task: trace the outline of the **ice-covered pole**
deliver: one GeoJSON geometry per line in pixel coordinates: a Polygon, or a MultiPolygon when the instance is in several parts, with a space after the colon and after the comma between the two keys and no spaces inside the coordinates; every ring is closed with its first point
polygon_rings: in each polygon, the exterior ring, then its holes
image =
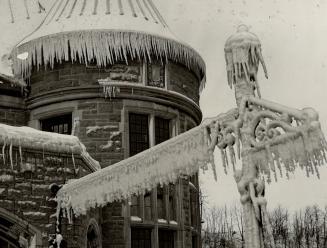
{"type": "MultiPolygon", "coordinates": [[[[234,176],[239,191],[244,214],[245,226],[245,248],[264,248],[264,227],[266,227],[266,233],[270,231],[266,210],[266,201],[264,198],[264,181],[259,178],[259,173],[258,169],[252,162],[250,155],[251,145],[249,128],[251,124],[251,118],[245,118],[240,133],[240,137],[242,144],[242,170],[236,171],[234,176]]],[[[249,32],[248,27],[244,25],[240,25],[236,33],[228,38],[225,45],[225,53],[228,83],[231,89],[234,85],[235,91],[236,102],[239,108],[239,112],[241,112],[243,99],[250,97],[261,97],[257,76],[259,64],[260,62],[262,66],[266,77],[268,77],[266,67],[261,52],[261,45],[259,39],[253,33],[249,32]]],[[[273,242],[270,242],[272,247],[274,246],[273,242]]],[[[253,111],[257,111],[254,107],[253,111]]]]}
{"type": "Polygon", "coordinates": [[[259,40],[257,36],[249,31],[249,28],[245,25],[240,25],[237,29],[236,33],[229,37],[225,44],[225,56],[227,69],[227,73],[228,85],[232,88],[234,85],[236,100],[239,107],[241,100],[244,96],[254,96],[255,94],[260,98],[261,96],[257,76],[259,64],[260,62],[262,66],[267,79],[268,75],[265,63],[262,56],[261,49],[261,45],[259,40]]]}

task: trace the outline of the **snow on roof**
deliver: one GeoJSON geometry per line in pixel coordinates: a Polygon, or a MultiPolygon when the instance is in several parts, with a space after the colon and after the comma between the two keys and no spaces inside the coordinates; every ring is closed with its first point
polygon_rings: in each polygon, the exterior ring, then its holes
{"type": "Polygon", "coordinates": [[[68,210],[73,209],[75,215],[85,214],[88,209],[97,206],[103,206],[110,202],[125,199],[134,194],[140,194],[150,190],[160,184],[162,185],[175,182],[182,175],[192,175],[197,172],[200,168],[206,169],[208,163],[214,164],[212,151],[208,149],[209,147],[206,126],[201,125],[188,131],[140,153],[93,173],[64,185],[57,194],[58,207],[68,210]]]}
{"type": "Polygon", "coordinates": [[[134,58],[151,59],[150,55],[163,59],[171,59],[185,64],[193,68],[204,79],[205,69],[205,63],[199,54],[189,46],[177,39],[171,31],[152,0],[111,0],[76,0],[72,1],[66,0],[54,1],[40,26],[35,29],[32,33],[20,41],[13,53],[14,70],[16,75],[29,76],[30,69],[33,63],[40,67],[45,62],[53,66],[56,59],[61,61],[70,59],[87,63],[95,57],[99,66],[104,66],[118,60],[127,60],[127,54],[134,58]],[[23,53],[28,54],[27,59],[18,59],[16,56],[23,53]]]}
{"type": "Polygon", "coordinates": [[[9,59],[11,51],[25,36],[29,34],[39,25],[46,15],[46,13],[50,4],[56,0],[10,0],[8,1],[1,1],[0,14],[0,28],[1,32],[0,41],[0,73],[1,73],[7,76],[13,76],[12,67],[12,63],[9,59]]]}
{"type": "Polygon", "coordinates": [[[87,152],[85,147],[76,136],[59,134],[55,133],[48,132],[36,130],[36,129],[24,126],[20,127],[6,125],[4,124],[0,124],[0,143],[3,147],[7,146],[11,146],[42,151],[54,152],[58,153],[77,154],[81,156],[87,164],[95,170],[100,169],[99,163],[93,159],[91,157],[87,152]]]}

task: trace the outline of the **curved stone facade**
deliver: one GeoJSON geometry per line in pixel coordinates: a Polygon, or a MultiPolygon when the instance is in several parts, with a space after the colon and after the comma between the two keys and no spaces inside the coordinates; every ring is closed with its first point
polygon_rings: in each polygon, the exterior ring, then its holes
{"type": "MultiPolygon", "coordinates": [[[[50,120],[54,122],[64,116],[70,118],[74,135],[78,136],[85,146],[92,157],[100,162],[101,167],[106,167],[125,159],[131,155],[131,133],[130,114],[146,116],[148,122],[147,129],[148,148],[155,145],[158,131],[155,127],[157,119],[168,123],[169,136],[163,139],[175,136],[196,126],[200,123],[202,116],[199,106],[199,78],[185,66],[171,62],[164,64],[160,62],[147,63],[131,61],[128,65],[123,62],[104,68],[99,68],[95,65],[72,64],[68,62],[56,65],[53,70],[40,69],[34,70],[30,78],[28,98],[24,99],[20,96],[0,96],[0,107],[8,108],[4,113],[3,122],[12,125],[27,125],[44,131],[44,120],[50,120]],[[116,88],[115,94],[109,95],[104,93],[107,86],[116,88]],[[107,81],[105,85],[98,84],[101,79],[107,81]],[[18,116],[11,117],[10,113],[14,113],[18,116]],[[7,106],[2,105],[7,101],[7,106]]],[[[200,237],[200,227],[198,193],[194,188],[189,186],[190,182],[198,188],[198,180],[196,176],[192,178],[181,178],[176,184],[157,188],[143,196],[134,197],[123,202],[113,203],[104,208],[89,212],[86,218],[77,218],[72,225],[63,218],[60,225],[62,234],[68,247],[88,247],[88,242],[94,238],[89,235],[87,221],[93,217],[98,223],[101,234],[96,234],[96,243],[101,236],[102,247],[132,247],[134,242],[144,242],[139,239],[145,235],[142,231],[146,230],[152,247],[159,247],[159,242],[167,242],[161,239],[169,240],[171,247],[199,247],[200,237]]],[[[39,224],[34,225],[48,235],[54,234],[53,225],[49,230],[42,227],[51,225],[47,220],[40,219],[39,224]]],[[[52,217],[51,221],[56,222],[52,217]]]]}
{"type": "Polygon", "coordinates": [[[15,126],[21,126],[26,125],[27,118],[26,117],[26,110],[25,103],[22,97],[22,88],[18,87],[11,86],[8,82],[4,84],[0,84],[0,123],[2,123],[15,126]]]}

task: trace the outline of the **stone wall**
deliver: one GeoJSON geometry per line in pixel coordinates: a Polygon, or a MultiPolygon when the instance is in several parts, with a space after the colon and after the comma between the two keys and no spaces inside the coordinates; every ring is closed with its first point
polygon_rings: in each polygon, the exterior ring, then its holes
{"type": "Polygon", "coordinates": [[[109,204],[105,207],[102,210],[102,223],[103,221],[102,227],[102,231],[103,241],[102,246],[108,248],[124,248],[127,241],[125,235],[125,226],[124,219],[122,211],[123,205],[122,207],[122,203],[118,202],[114,202],[109,204]]]}
{"type": "MultiPolygon", "coordinates": [[[[91,171],[79,157],[75,154],[75,167],[72,159],[72,155],[58,154],[49,153],[38,151],[28,151],[23,149],[21,159],[19,149],[13,147],[12,156],[9,150],[5,149],[5,164],[0,167],[0,207],[6,210],[37,228],[41,232],[42,238],[42,247],[48,247],[48,243],[49,235],[56,233],[56,202],[54,196],[50,191],[49,186],[54,183],[60,185],[64,184],[70,179],[78,178],[90,173],[91,171]]],[[[70,234],[72,244],[67,247],[81,247],[78,245],[73,246],[78,242],[78,238],[81,237],[81,229],[70,234]]],[[[72,228],[76,229],[73,224],[72,228]]]]}
{"type": "Polygon", "coordinates": [[[31,95],[32,97],[38,94],[47,92],[53,90],[72,87],[82,87],[95,85],[99,85],[97,81],[99,79],[109,78],[113,80],[134,83],[141,83],[141,64],[132,62],[128,65],[124,64],[116,64],[103,69],[93,65],[86,66],[83,64],[74,64],[67,62],[66,63],[58,64],[51,70],[41,69],[38,71],[34,71],[30,79],[31,85],[31,95]]]}
{"type": "Polygon", "coordinates": [[[15,90],[14,92],[10,91],[6,91],[0,83],[0,123],[3,123],[9,125],[17,126],[21,126],[26,125],[27,119],[27,115],[26,108],[24,100],[22,96],[15,96],[12,94],[17,93],[17,89],[16,88],[12,89],[15,90]]]}
{"type": "Polygon", "coordinates": [[[184,65],[180,64],[173,63],[169,63],[168,65],[169,89],[177,92],[187,96],[197,103],[199,103],[199,80],[195,75],[194,73],[187,69],[184,65]]]}
{"type": "Polygon", "coordinates": [[[86,147],[91,156],[98,161],[99,161],[102,167],[106,167],[119,161],[124,159],[124,150],[122,147],[122,133],[120,129],[121,115],[121,111],[123,107],[122,99],[117,99],[107,100],[99,98],[100,99],[92,99],[78,102],[77,110],[80,121],[80,127],[77,135],[86,147]]]}
{"type": "MultiPolygon", "coordinates": [[[[52,70],[48,69],[40,68],[40,70],[34,70],[30,79],[31,87],[30,97],[34,97],[40,94],[43,94],[53,90],[95,86],[99,85],[97,80],[108,78],[113,81],[148,85],[142,81],[147,80],[145,75],[143,77],[143,63],[130,61],[127,66],[124,62],[103,68],[99,68],[94,65],[73,64],[68,62],[61,64],[57,64],[52,70]]],[[[188,97],[198,104],[199,102],[199,79],[184,65],[175,63],[170,61],[167,66],[167,86],[169,90],[175,91],[188,97]]]]}
{"type": "Polygon", "coordinates": [[[27,114],[25,110],[23,109],[17,109],[5,107],[1,107],[0,105],[0,123],[1,123],[14,126],[22,126],[26,125],[27,122],[25,121],[27,120],[26,116],[27,114]]]}

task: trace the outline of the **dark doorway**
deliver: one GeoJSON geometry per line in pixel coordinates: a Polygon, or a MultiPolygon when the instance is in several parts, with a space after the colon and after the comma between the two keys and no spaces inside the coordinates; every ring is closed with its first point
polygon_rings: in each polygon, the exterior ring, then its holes
{"type": "Polygon", "coordinates": [[[174,231],[166,230],[160,230],[158,231],[159,239],[159,248],[174,248],[174,237],[175,233],[174,231]]]}
{"type": "Polygon", "coordinates": [[[152,229],[144,228],[131,228],[131,248],[151,248],[151,235],[152,229]]]}

